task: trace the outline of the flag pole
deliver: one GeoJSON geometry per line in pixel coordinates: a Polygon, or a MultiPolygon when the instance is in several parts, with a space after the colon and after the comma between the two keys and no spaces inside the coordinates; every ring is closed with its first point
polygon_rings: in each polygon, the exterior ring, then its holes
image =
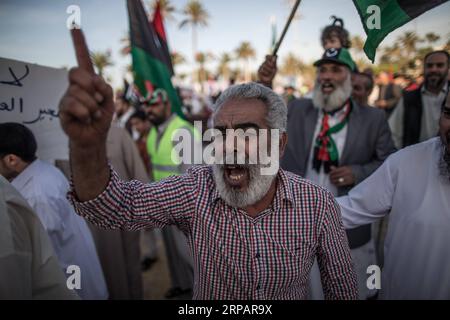
{"type": "Polygon", "coordinates": [[[290,15],[279,40],[273,50],[272,55],[275,56],[276,56],[282,42],[283,41],[289,27],[301,2],[301,0],[296,0],[296,3],[295,3],[290,15]]]}

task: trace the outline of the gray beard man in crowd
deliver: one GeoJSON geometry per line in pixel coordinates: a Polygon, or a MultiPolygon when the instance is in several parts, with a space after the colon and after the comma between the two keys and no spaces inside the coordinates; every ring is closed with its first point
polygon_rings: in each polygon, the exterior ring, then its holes
{"type": "MultiPolygon", "coordinates": [[[[339,209],[330,193],[306,180],[280,169],[271,177],[262,178],[248,166],[233,163],[220,166],[195,166],[185,174],[164,179],[157,183],[147,184],[138,181],[122,182],[108,164],[105,152],[105,138],[113,115],[112,91],[102,78],[91,74],[80,67],[70,70],[69,87],[60,104],[61,125],[69,138],[73,186],[69,198],[79,214],[98,226],[105,228],[135,230],[151,227],[177,226],[187,235],[194,262],[193,299],[305,299],[307,294],[307,279],[315,258],[319,262],[326,299],[356,299],[357,287],[346,236],[340,218],[339,209]]],[[[282,98],[266,87],[254,83],[227,88],[216,102],[213,118],[215,130],[226,136],[238,129],[256,130],[258,139],[266,141],[269,150],[283,154],[287,141],[287,110],[282,98]],[[260,130],[279,132],[279,136],[272,150],[271,139],[264,138],[260,130]]],[[[236,145],[226,143],[223,151],[234,156],[236,145]]],[[[248,158],[253,145],[246,141],[243,154],[248,158]]]]}
{"type": "MultiPolygon", "coordinates": [[[[388,124],[383,111],[365,106],[361,106],[351,99],[352,90],[351,75],[356,66],[346,48],[336,49],[332,48],[325,51],[321,59],[316,62],[317,76],[313,92],[313,99],[295,99],[288,106],[288,133],[290,137],[281,165],[284,169],[304,177],[326,188],[336,196],[345,195],[354,186],[361,182],[379,167],[388,156],[395,150],[388,124]]],[[[351,230],[346,230],[358,278],[360,299],[365,299],[371,294],[366,285],[368,267],[375,263],[375,253],[371,233],[371,225],[367,224],[351,230]]],[[[312,268],[310,298],[315,299],[323,298],[318,269],[312,268]]],[[[259,70],[259,78],[267,80],[267,75],[276,75],[276,66],[269,57],[259,70]]]]}

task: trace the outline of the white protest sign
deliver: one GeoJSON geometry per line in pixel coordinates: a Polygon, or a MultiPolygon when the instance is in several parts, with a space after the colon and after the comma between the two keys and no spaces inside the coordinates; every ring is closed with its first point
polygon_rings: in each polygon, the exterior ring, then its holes
{"type": "Polygon", "coordinates": [[[37,155],[40,159],[52,162],[57,159],[68,160],[68,140],[60,125],[58,107],[60,98],[61,98],[68,86],[68,71],[64,69],[57,69],[9,59],[0,58],[0,123],[7,122],[15,122],[23,124],[29,128],[34,134],[36,138],[38,146],[37,155]]]}

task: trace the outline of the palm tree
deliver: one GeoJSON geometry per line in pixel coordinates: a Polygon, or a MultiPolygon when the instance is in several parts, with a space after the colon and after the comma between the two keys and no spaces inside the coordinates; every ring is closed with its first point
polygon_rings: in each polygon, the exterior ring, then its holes
{"type": "Polygon", "coordinates": [[[428,43],[428,44],[432,46],[435,42],[439,41],[441,37],[433,32],[430,32],[425,35],[425,38],[428,43]]]}
{"type": "Polygon", "coordinates": [[[180,23],[179,27],[182,28],[186,26],[190,25],[192,29],[192,48],[193,60],[195,61],[197,50],[197,27],[202,26],[207,26],[209,17],[209,15],[199,0],[190,0],[186,5],[183,11],[184,16],[185,14],[185,19],[180,23]]]}
{"type": "Polygon", "coordinates": [[[409,60],[411,60],[416,50],[417,46],[418,43],[422,42],[422,40],[415,32],[411,31],[407,31],[401,36],[398,39],[404,49],[409,60]]]}
{"type": "Polygon", "coordinates": [[[383,52],[380,58],[380,63],[384,65],[390,64],[394,64],[398,62],[400,62],[405,59],[403,56],[402,51],[403,51],[401,47],[400,47],[398,43],[393,44],[395,45],[385,47],[383,48],[383,52]]]}
{"type": "Polygon", "coordinates": [[[161,15],[162,15],[164,19],[168,20],[175,21],[174,15],[173,15],[176,10],[176,8],[171,4],[170,0],[169,0],[154,0],[149,2],[149,7],[152,9],[153,13],[156,8],[158,1],[159,1],[160,5],[161,15]]]}
{"type": "Polygon", "coordinates": [[[234,51],[236,51],[236,55],[239,60],[243,61],[245,80],[247,82],[251,81],[251,75],[249,65],[249,61],[250,59],[255,57],[256,56],[256,52],[255,51],[249,42],[245,41],[238,46],[238,48],[234,51]]]}
{"type": "Polygon", "coordinates": [[[356,35],[357,36],[353,36],[351,39],[352,48],[356,56],[360,58],[362,54],[364,51],[364,41],[360,36],[356,35]]]}
{"type": "Polygon", "coordinates": [[[112,51],[108,50],[105,52],[98,51],[94,52],[91,52],[91,57],[93,65],[95,66],[100,76],[103,76],[103,72],[106,67],[112,66],[114,65],[111,59],[111,52],[112,51]]]}
{"type": "MultiPolygon", "coordinates": [[[[284,0],[284,2],[285,6],[289,9],[289,13],[290,13],[296,1],[297,0],[284,0]]],[[[302,19],[303,17],[304,16],[299,13],[300,10],[296,10],[298,11],[294,14],[294,16],[293,20],[295,20],[297,21],[302,19]]]]}
{"type": "Polygon", "coordinates": [[[449,39],[444,46],[443,50],[448,51],[450,51],[450,39],[449,39]]]}
{"type": "Polygon", "coordinates": [[[286,76],[294,77],[298,75],[302,72],[304,65],[300,59],[291,52],[286,57],[283,61],[283,62],[280,68],[280,74],[286,76]]]}
{"type": "Polygon", "coordinates": [[[229,82],[230,77],[231,73],[231,70],[229,65],[232,60],[231,55],[227,53],[223,53],[220,57],[219,59],[219,63],[217,73],[221,75],[223,77],[224,81],[229,82]]]}
{"type": "Polygon", "coordinates": [[[214,59],[214,55],[212,53],[208,53],[198,52],[195,57],[195,61],[199,64],[198,75],[198,82],[202,85],[201,88],[202,93],[203,91],[203,84],[206,80],[207,78],[208,72],[205,67],[205,64],[214,59]]]}
{"type": "Polygon", "coordinates": [[[187,62],[186,61],[185,57],[180,53],[175,51],[171,53],[171,60],[174,67],[178,66],[176,65],[181,65],[187,62]]]}
{"type": "Polygon", "coordinates": [[[298,77],[300,77],[303,79],[303,83],[313,83],[315,78],[315,74],[316,74],[314,66],[309,64],[305,64],[301,59],[291,52],[286,56],[282,62],[280,69],[280,74],[289,78],[291,83],[298,77]]]}

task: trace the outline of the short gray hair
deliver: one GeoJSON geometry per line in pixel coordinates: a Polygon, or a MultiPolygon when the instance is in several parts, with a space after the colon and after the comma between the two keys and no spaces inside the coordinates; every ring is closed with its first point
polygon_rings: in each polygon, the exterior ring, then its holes
{"type": "Polygon", "coordinates": [[[254,99],[261,100],[267,107],[267,115],[266,119],[268,126],[272,129],[278,129],[282,132],[286,132],[287,124],[287,107],[283,99],[277,94],[269,88],[258,83],[252,82],[233,86],[232,86],[225,90],[219,97],[214,105],[214,116],[218,113],[225,103],[231,100],[254,99]]]}

